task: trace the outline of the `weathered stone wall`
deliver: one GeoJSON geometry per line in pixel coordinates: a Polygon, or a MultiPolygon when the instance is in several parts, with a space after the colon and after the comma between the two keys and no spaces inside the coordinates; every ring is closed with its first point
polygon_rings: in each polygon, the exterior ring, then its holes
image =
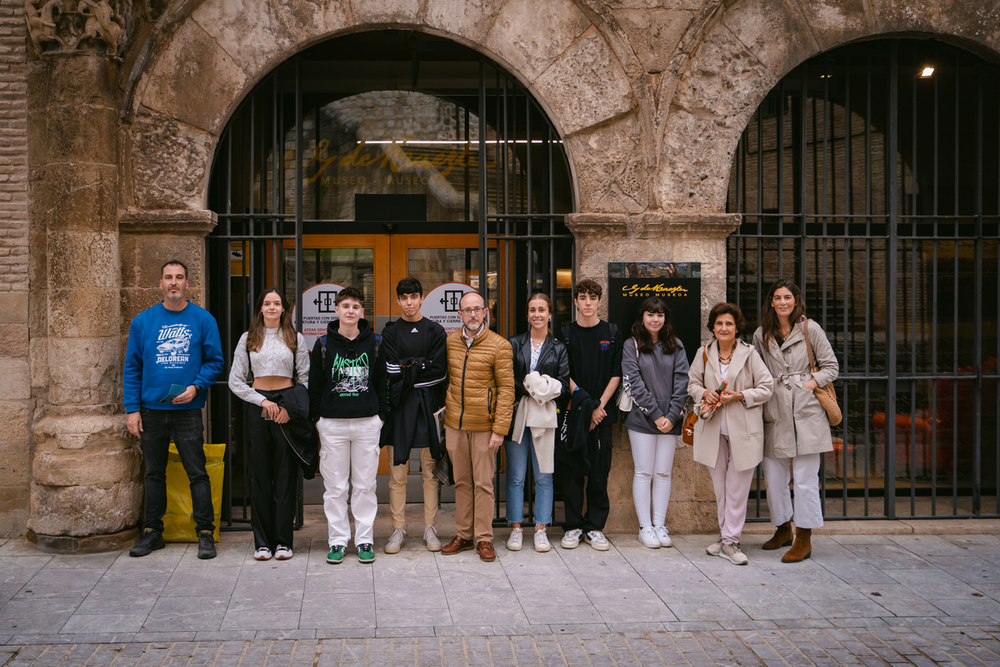
{"type": "Polygon", "coordinates": [[[31,450],[29,430],[33,404],[30,397],[28,304],[29,298],[28,245],[27,149],[26,53],[23,3],[18,0],[0,0],[0,375],[3,379],[3,388],[0,392],[0,422],[3,426],[0,436],[0,537],[23,534],[28,516],[31,450]]]}
{"type": "MultiPolygon", "coordinates": [[[[30,340],[24,341],[29,319],[25,287],[6,289],[7,262],[0,265],[0,326],[13,325],[0,353],[5,378],[27,376],[26,345],[32,350],[31,383],[43,407],[99,404],[94,391],[120,376],[120,350],[86,351],[86,359],[110,366],[86,383],[50,378],[51,360],[64,358],[91,341],[124,333],[133,314],[157,300],[149,271],[164,255],[177,255],[192,262],[192,276],[205,276],[203,235],[215,224],[206,208],[207,186],[215,147],[230,115],[254,84],[275,66],[305,47],[336,34],[389,27],[420,30],[450,37],[493,58],[529,88],[562,136],[572,168],[577,214],[569,221],[577,236],[578,274],[604,279],[609,259],[702,261],[704,306],[725,296],[725,236],[737,222],[723,214],[729,170],[739,135],[756,107],[781,76],[807,58],[853,39],[896,33],[942,34],[993,54],[1000,43],[1000,1],[914,3],[909,0],[497,0],[345,0],[337,3],[306,0],[178,0],[134,5],[147,13],[137,21],[118,73],[114,100],[103,100],[102,129],[111,121],[121,129],[103,145],[72,144],[84,161],[101,154],[102,184],[113,174],[121,236],[101,208],[86,233],[109,235],[102,251],[122,272],[99,286],[122,294],[118,313],[108,305],[109,327],[65,315],[80,305],[50,291],[79,287],[70,274],[81,266],[70,253],[59,263],[48,260],[66,249],[52,246],[55,220],[42,221],[55,202],[73,208],[82,170],[51,171],[31,195],[40,217],[32,217],[32,304],[30,340]],[[115,155],[103,155],[104,147],[118,145],[115,155]]],[[[671,521],[678,529],[707,530],[714,526],[710,487],[684,450],[677,457],[671,521]]],[[[0,87],[0,123],[17,112],[17,68],[24,58],[23,23],[6,21],[24,11],[16,0],[0,0],[0,87]]],[[[0,221],[0,245],[11,241],[7,226],[19,215],[16,177],[24,168],[16,151],[16,118],[0,132],[0,178],[14,170],[0,186],[0,221]]],[[[629,481],[631,462],[627,446],[619,442],[613,478],[616,529],[632,527],[629,481]]],[[[17,532],[26,491],[21,473],[10,478],[0,475],[0,531],[17,532]]],[[[13,407],[15,420],[28,420],[27,380],[4,387],[0,405],[13,407]]],[[[38,494],[32,507],[40,521],[63,511],[38,494]]],[[[89,130],[78,122],[58,128],[71,139],[89,130]]],[[[54,442],[45,429],[36,418],[36,441],[54,442]]],[[[85,85],[73,93],[85,103],[85,85]]],[[[60,158],[49,145],[46,160],[60,158]]]]}
{"type": "MultiPolygon", "coordinates": [[[[179,12],[160,28],[172,34],[145,61],[127,104],[134,119],[131,189],[123,193],[130,207],[196,210],[204,208],[211,149],[236,103],[268,70],[306,44],[343,32],[390,26],[444,34],[485,53],[507,69],[531,90],[563,137],[573,173],[577,212],[569,222],[577,238],[578,274],[605,280],[607,261],[702,261],[704,309],[725,297],[725,238],[739,221],[723,214],[733,151],[749,117],[773,85],[789,70],[810,56],[850,40],[871,35],[915,31],[955,34],[994,51],[1000,29],[995,2],[945,11],[936,6],[915,7],[904,0],[887,0],[876,7],[862,0],[660,0],[505,0],[389,0],[377,3],[356,0],[320,8],[313,3],[285,0],[258,9],[252,2],[203,1],[186,18],[179,12]],[[204,98],[191,89],[196,79],[198,89],[214,91],[204,98]]],[[[676,485],[669,519],[679,530],[710,530],[716,525],[709,476],[692,464],[689,451],[680,450],[675,465],[676,485]]],[[[615,497],[611,528],[634,528],[630,498],[631,458],[626,437],[618,436],[611,486],[615,497]]]]}

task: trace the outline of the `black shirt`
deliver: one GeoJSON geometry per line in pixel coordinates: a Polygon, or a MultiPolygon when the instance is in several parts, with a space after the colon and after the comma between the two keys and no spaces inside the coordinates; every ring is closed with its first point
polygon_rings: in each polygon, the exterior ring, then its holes
{"type": "Polygon", "coordinates": [[[427,387],[443,384],[447,378],[446,345],[446,333],[442,326],[423,316],[418,322],[408,322],[401,318],[385,327],[382,334],[381,353],[386,363],[386,370],[390,384],[399,380],[401,376],[399,361],[412,358],[424,358],[428,363],[415,379],[414,387],[427,387]]]}
{"type": "MultiPolygon", "coordinates": [[[[575,383],[598,401],[613,377],[621,377],[621,360],[624,340],[616,325],[601,320],[596,326],[585,328],[574,322],[564,326],[560,335],[566,345],[569,356],[570,376],[575,383]]],[[[604,408],[607,414],[601,424],[613,424],[617,419],[617,408],[613,399],[604,408]]]]}

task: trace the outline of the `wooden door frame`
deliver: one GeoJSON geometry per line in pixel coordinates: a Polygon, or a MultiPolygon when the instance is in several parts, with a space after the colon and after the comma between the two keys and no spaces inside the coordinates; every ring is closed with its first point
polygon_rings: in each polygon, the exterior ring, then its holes
{"type": "MultiPolygon", "coordinates": [[[[302,250],[321,249],[366,248],[372,249],[374,256],[375,273],[373,277],[374,291],[374,306],[371,313],[365,315],[373,320],[377,316],[399,317],[402,313],[395,297],[395,285],[408,275],[408,250],[412,248],[456,248],[479,249],[479,237],[477,233],[461,234],[415,234],[411,233],[395,234],[379,233],[375,234],[303,234],[301,245],[302,250]],[[388,256],[388,271],[380,269],[388,256]]],[[[494,249],[498,251],[497,264],[499,270],[507,269],[501,256],[503,251],[494,239],[487,242],[487,250],[494,249]]],[[[504,318],[504,290],[498,289],[496,294],[498,319],[504,318]]],[[[296,243],[292,240],[284,240],[282,248],[294,250],[296,243]]],[[[502,284],[501,276],[497,276],[497,286],[502,284]]],[[[488,269],[488,258],[484,258],[484,267],[488,269]]],[[[270,263],[271,252],[266,254],[270,263]]],[[[437,286],[424,286],[431,289],[437,286]]]]}

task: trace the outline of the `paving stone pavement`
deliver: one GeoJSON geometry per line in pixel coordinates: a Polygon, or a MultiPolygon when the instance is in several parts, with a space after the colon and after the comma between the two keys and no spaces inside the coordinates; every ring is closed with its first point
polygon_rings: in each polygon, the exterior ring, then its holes
{"type": "Polygon", "coordinates": [[[508,552],[501,546],[507,531],[497,531],[497,563],[481,563],[473,551],[447,557],[425,551],[419,539],[410,538],[400,555],[379,554],[374,565],[363,565],[353,557],[337,567],[325,563],[326,545],[321,535],[304,532],[296,538],[296,556],[288,562],[255,562],[249,534],[225,534],[216,560],[197,561],[195,545],[173,544],[142,559],[129,558],[126,552],[73,556],[43,554],[21,540],[0,541],[0,665],[615,665],[688,664],[697,665],[1000,664],[1000,537],[989,534],[937,535],[815,535],[813,558],[797,565],[780,564],[781,552],[762,552],[763,535],[744,535],[750,565],[741,568],[704,552],[711,536],[675,536],[675,549],[646,550],[633,535],[611,535],[612,551],[598,553],[585,544],[574,550],[508,552]]]}

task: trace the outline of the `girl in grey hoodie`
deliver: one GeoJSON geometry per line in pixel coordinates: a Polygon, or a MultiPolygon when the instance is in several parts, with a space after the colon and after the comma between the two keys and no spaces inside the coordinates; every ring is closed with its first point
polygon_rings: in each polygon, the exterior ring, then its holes
{"type": "Polygon", "coordinates": [[[689,365],[683,345],[674,334],[669,308],[663,298],[653,296],[641,302],[631,333],[632,337],[625,342],[622,357],[622,381],[634,404],[624,421],[630,439],[635,469],[633,483],[633,498],[640,526],[639,541],[648,548],[671,547],[672,542],[664,522],[671,489],[671,474],[677,436],[681,433],[683,410],[688,394],[687,390],[689,365]]]}

